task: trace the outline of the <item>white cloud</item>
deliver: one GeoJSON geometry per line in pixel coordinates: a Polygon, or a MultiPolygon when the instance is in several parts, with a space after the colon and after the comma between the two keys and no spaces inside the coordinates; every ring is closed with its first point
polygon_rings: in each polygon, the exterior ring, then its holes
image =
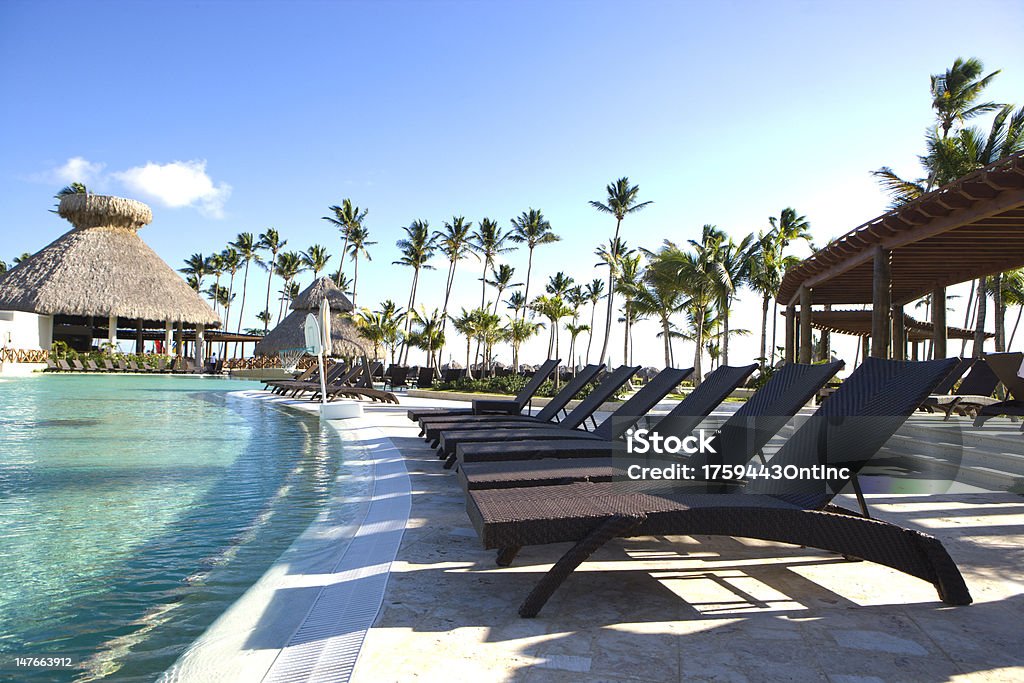
{"type": "Polygon", "coordinates": [[[203,213],[216,218],[224,217],[223,207],[231,192],[231,186],[223,182],[216,185],[206,171],[206,161],[192,160],[194,161],[176,161],[165,164],[149,162],[145,166],[134,167],[124,171],[111,174],[128,189],[155,200],[168,207],[179,208],[188,206],[195,207],[203,213]]]}
{"type": "Polygon", "coordinates": [[[46,173],[38,174],[35,179],[42,182],[54,182],[66,185],[75,182],[83,183],[88,186],[94,185],[100,181],[105,164],[97,162],[91,162],[80,156],[76,156],[68,159],[64,164],[46,173]]]}

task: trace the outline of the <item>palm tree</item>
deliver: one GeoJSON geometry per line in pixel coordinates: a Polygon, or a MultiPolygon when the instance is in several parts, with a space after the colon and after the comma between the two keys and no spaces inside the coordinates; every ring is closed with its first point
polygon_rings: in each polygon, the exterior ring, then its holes
{"type": "Polygon", "coordinates": [[[269,310],[264,310],[257,314],[256,318],[260,321],[264,323],[264,327],[262,331],[263,334],[266,335],[269,325],[269,321],[273,318],[269,310]]]}
{"type": "Polygon", "coordinates": [[[17,266],[31,258],[32,254],[28,252],[24,252],[19,256],[15,257],[13,260],[14,266],[17,266]]]}
{"type": "Polygon", "coordinates": [[[470,254],[475,254],[473,243],[470,238],[470,231],[472,223],[465,220],[464,216],[453,216],[452,220],[444,222],[444,230],[435,231],[434,235],[438,242],[440,251],[449,259],[449,265],[444,300],[442,308],[442,332],[445,328],[447,320],[447,309],[454,280],[455,273],[458,262],[470,254]]]}
{"type": "Polygon", "coordinates": [[[1018,309],[1016,320],[1012,331],[1006,345],[1007,350],[1011,349],[1021,319],[1021,315],[1024,310],[1024,269],[1018,269],[1003,273],[1001,278],[1002,282],[1001,294],[1005,306],[1016,306],[1018,309]]]}
{"type": "Polygon", "coordinates": [[[470,362],[471,346],[472,340],[478,335],[478,325],[482,308],[475,309],[468,311],[462,307],[461,312],[458,316],[450,316],[451,320],[456,331],[465,337],[466,341],[466,358],[465,365],[467,378],[472,380],[472,367],[470,362]]]}
{"type": "Polygon", "coordinates": [[[624,297],[623,309],[624,334],[623,351],[623,363],[630,363],[632,359],[630,351],[632,326],[639,313],[633,306],[633,301],[641,286],[641,281],[643,273],[640,254],[633,254],[625,255],[621,260],[618,276],[615,283],[616,291],[624,297]]]}
{"type": "Polygon", "coordinates": [[[221,254],[212,254],[208,259],[208,265],[210,272],[215,277],[215,282],[212,290],[216,296],[211,297],[214,302],[214,312],[218,311],[218,301],[219,297],[215,294],[220,291],[220,279],[225,271],[225,264],[221,254]]]}
{"type": "MultiPolygon", "coordinates": [[[[481,307],[483,307],[486,299],[487,276],[488,272],[492,271],[495,257],[501,254],[513,251],[515,247],[505,246],[511,237],[511,233],[505,232],[500,228],[497,222],[485,217],[480,221],[477,231],[471,235],[473,247],[478,253],[483,255],[484,265],[482,280],[481,307]]],[[[498,299],[502,294],[499,290],[498,299]]]]}
{"type": "Polygon", "coordinates": [[[257,248],[271,252],[271,259],[265,263],[257,260],[258,264],[267,269],[268,273],[268,281],[265,306],[264,310],[268,313],[268,317],[264,320],[265,330],[269,327],[269,305],[272,288],[272,278],[277,267],[277,255],[283,248],[287,244],[287,240],[281,240],[278,231],[273,228],[268,228],[265,232],[260,234],[257,248]]]}
{"type": "Polygon", "coordinates": [[[395,349],[401,336],[401,324],[405,316],[404,312],[392,300],[388,299],[381,304],[381,308],[373,312],[363,309],[355,313],[354,321],[364,338],[374,344],[374,350],[375,358],[378,357],[377,351],[378,347],[383,345],[390,353],[391,364],[394,364],[395,349]]]}
{"type": "Polygon", "coordinates": [[[348,251],[348,245],[351,231],[357,226],[361,226],[368,213],[368,209],[362,210],[352,204],[351,199],[345,198],[340,206],[330,206],[329,210],[335,215],[321,218],[338,228],[342,235],[343,245],[341,260],[339,266],[338,275],[335,279],[340,281],[343,275],[344,259],[348,251]]]}
{"type": "Polygon", "coordinates": [[[5,261],[1,260],[0,261],[0,274],[5,273],[6,273],[8,269],[8,265],[5,261]]]}
{"type": "Polygon", "coordinates": [[[666,368],[675,366],[671,341],[674,335],[674,327],[671,318],[683,311],[687,303],[683,287],[670,263],[667,266],[658,253],[643,250],[650,260],[650,266],[645,270],[641,287],[634,293],[633,306],[641,314],[658,316],[664,348],[664,362],[666,368]]]}
{"type": "MultiPolygon", "coordinates": [[[[622,266],[623,259],[633,254],[634,250],[628,247],[625,241],[620,238],[609,239],[608,246],[601,245],[595,250],[595,254],[600,260],[594,267],[605,266],[609,268],[609,289],[614,289],[615,280],[622,266]]],[[[607,353],[607,332],[602,354],[607,353]]],[[[606,331],[610,332],[610,322],[606,321],[606,331]]],[[[605,313],[610,316],[613,309],[609,308],[605,313]]],[[[612,301],[612,295],[610,291],[606,298],[612,301]]],[[[601,361],[605,360],[606,356],[602,355],[597,359],[601,361]]]]}
{"type": "Polygon", "coordinates": [[[435,362],[434,353],[442,348],[445,342],[439,310],[435,309],[428,315],[425,310],[417,311],[413,310],[410,317],[413,322],[419,328],[409,333],[407,347],[412,346],[426,352],[428,361],[427,368],[437,368],[440,364],[435,362]]]}
{"type": "MultiPolygon", "coordinates": [[[[210,261],[200,253],[195,253],[185,260],[185,267],[178,271],[194,278],[194,284],[193,289],[199,292],[202,288],[202,281],[204,277],[210,273],[210,261]]],[[[21,260],[16,257],[15,262],[16,266],[21,260]]]]}
{"type": "Polygon", "coordinates": [[[498,306],[503,292],[507,289],[518,287],[523,285],[523,283],[513,283],[515,268],[507,264],[500,264],[496,270],[492,265],[491,272],[492,280],[485,280],[486,284],[496,288],[497,290],[493,313],[497,313],[498,306]]]}
{"type": "Polygon", "coordinates": [[[723,334],[721,348],[722,364],[729,365],[729,340],[730,310],[738,289],[748,281],[751,264],[751,250],[755,240],[754,234],[748,234],[737,244],[731,237],[725,236],[719,242],[716,261],[717,285],[719,300],[717,304],[723,324],[723,334]]]}
{"type": "Polygon", "coordinates": [[[524,292],[513,292],[505,302],[508,309],[513,310],[514,316],[518,316],[520,311],[526,308],[527,304],[524,292]]]}
{"type": "MultiPolygon", "coordinates": [[[[241,260],[244,262],[244,270],[242,292],[242,300],[240,306],[237,331],[241,331],[242,321],[245,304],[247,288],[247,281],[250,263],[254,261],[258,263],[262,260],[259,254],[260,246],[253,234],[248,231],[238,234],[234,242],[229,243],[229,247],[237,251],[241,260]]],[[[237,343],[235,348],[237,352],[237,343]]]]}
{"type": "MultiPolygon", "coordinates": [[[[228,303],[225,307],[224,331],[229,330],[231,304],[236,297],[233,287],[234,279],[238,269],[241,267],[241,258],[239,252],[229,245],[228,247],[221,252],[220,256],[224,270],[230,274],[227,297],[228,303]]],[[[222,358],[227,357],[227,340],[222,344],[222,358]]]]}
{"type": "Polygon", "coordinates": [[[558,357],[559,351],[559,320],[572,315],[572,311],[566,304],[560,295],[540,295],[531,304],[531,308],[538,314],[548,319],[550,323],[549,334],[549,343],[547,357],[552,358],[558,357]]]}
{"type": "Polygon", "coordinates": [[[476,335],[478,341],[483,345],[483,360],[482,365],[484,372],[488,372],[492,369],[491,362],[493,358],[493,347],[504,338],[505,332],[501,325],[501,317],[483,307],[478,310],[476,335]]]}
{"type": "Polygon", "coordinates": [[[585,363],[589,365],[589,357],[593,338],[593,334],[597,303],[604,297],[605,286],[603,279],[596,278],[586,285],[585,291],[586,297],[592,306],[591,319],[589,327],[587,347],[585,358],[585,363]]]}
{"type": "MultiPolygon", "coordinates": [[[[528,248],[528,268],[524,296],[524,300],[529,300],[529,288],[532,271],[532,258],[534,250],[537,246],[554,243],[562,239],[553,232],[550,223],[544,218],[542,211],[531,208],[510,221],[514,230],[508,238],[517,243],[525,243],[528,248]]],[[[525,317],[525,306],[523,309],[525,317]]]]}
{"type": "Polygon", "coordinates": [[[947,137],[951,128],[955,122],[963,123],[977,115],[998,109],[1000,105],[991,102],[977,103],[982,92],[1000,71],[993,72],[983,77],[979,77],[984,69],[983,63],[975,58],[965,59],[958,57],[950,69],[943,74],[932,75],[930,81],[930,90],[932,97],[932,106],[935,111],[943,137],[947,137]]]}
{"type": "MultiPolygon", "coordinates": [[[[639,211],[653,203],[652,201],[638,202],[639,185],[630,185],[628,177],[623,177],[606,186],[606,202],[592,200],[588,203],[600,212],[612,215],[616,218],[616,226],[612,244],[618,243],[622,221],[627,215],[639,211]]],[[[605,332],[600,358],[606,358],[610,336],[613,308],[613,299],[615,271],[610,269],[609,274],[605,332]]]]}
{"type": "Polygon", "coordinates": [[[667,274],[674,276],[689,299],[687,307],[693,317],[693,324],[695,349],[694,362],[694,384],[698,386],[703,377],[701,361],[708,315],[716,298],[716,276],[713,258],[714,254],[710,246],[701,243],[691,242],[692,251],[685,251],[666,239],[657,256],[662,262],[667,274]]]}
{"type": "Polygon", "coordinates": [[[577,335],[590,330],[589,326],[585,324],[582,325],[574,323],[566,323],[565,328],[570,334],[570,347],[569,354],[570,364],[573,369],[573,374],[575,377],[577,366],[578,364],[573,360],[577,335]]]}
{"type": "Polygon", "coordinates": [[[542,325],[538,323],[514,316],[510,319],[506,328],[506,337],[513,349],[513,358],[512,365],[515,370],[519,371],[519,350],[521,345],[536,335],[542,325]]]}
{"type": "Polygon", "coordinates": [[[348,249],[354,264],[354,274],[352,288],[352,300],[353,306],[357,306],[358,265],[360,253],[369,261],[372,260],[366,247],[377,244],[377,242],[368,240],[369,235],[368,230],[361,223],[353,226],[348,235],[348,249]]]}
{"type": "Polygon", "coordinates": [[[554,275],[549,277],[548,283],[545,287],[546,293],[555,296],[564,296],[569,289],[574,285],[574,279],[566,275],[563,271],[559,271],[554,275]]]}
{"type": "MultiPolygon", "coordinates": [[[[773,247],[776,251],[775,258],[777,262],[782,269],[781,273],[785,274],[785,269],[795,262],[791,259],[787,261],[786,250],[791,243],[797,240],[803,240],[809,244],[813,241],[809,231],[810,225],[805,216],[799,215],[792,207],[788,207],[781,212],[777,221],[775,217],[769,217],[774,242],[773,247]]],[[[774,350],[776,346],[776,328],[777,316],[773,316],[772,337],[772,362],[774,363],[774,350]]]]}
{"type": "Polygon", "coordinates": [[[327,248],[318,244],[314,244],[300,254],[303,266],[308,270],[312,271],[314,281],[318,278],[319,272],[327,269],[327,264],[331,257],[327,252],[327,248]]]}
{"type": "Polygon", "coordinates": [[[275,273],[285,282],[282,291],[284,295],[279,303],[278,325],[280,323],[283,313],[285,300],[291,301],[294,297],[292,295],[293,290],[291,286],[294,280],[303,269],[301,256],[297,252],[290,251],[286,252],[282,252],[276,260],[275,273]]]}
{"type": "MultiPolygon", "coordinates": [[[[407,227],[403,228],[407,237],[397,241],[396,245],[402,253],[401,258],[392,264],[411,267],[414,271],[407,308],[410,314],[407,318],[405,334],[407,342],[411,328],[420,271],[434,268],[427,263],[437,250],[437,236],[430,233],[428,221],[423,220],[415,220],[407,227]]],[[[405,343],[403,354],[403,364],[408,357],[409,344],[405,343]]]]}

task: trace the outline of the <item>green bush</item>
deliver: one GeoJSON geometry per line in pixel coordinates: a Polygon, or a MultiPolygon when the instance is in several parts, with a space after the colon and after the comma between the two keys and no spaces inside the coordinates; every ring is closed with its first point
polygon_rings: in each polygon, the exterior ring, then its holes
{"type": "MultiPolygon", "coordinates": [[[[462,378],[452,382],[442,383],[435,385],[434,389],[438,391],[451,391],[467,393],[486,393],[510,395],[515,395],[525,387],[530,378],[517,375],[510,375],[503,377],[492,377],[477,379],[462,378]]],[[[564,383],[556,390],[553,380],[547,380],[540,388],[536,395],[542,397],[552,397],[563,387],[564,383]]],[[[598,382],[590,382],[576,395],[576,399],[584,398],[597,386],[598,382]]],[[[625,394],[621,389],[610,400],[616,400],[625,394]]]]}

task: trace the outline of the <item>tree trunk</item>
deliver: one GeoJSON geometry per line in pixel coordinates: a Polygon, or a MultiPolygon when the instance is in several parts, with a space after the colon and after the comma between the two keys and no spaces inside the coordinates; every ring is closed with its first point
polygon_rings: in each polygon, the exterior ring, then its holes
{"type": "Polygon", "coordinates": [[[585,363],[589,365],[589,357],[591,350],[591,346],[593,339],[594,329],[594,325],[596,314],[596,301],[592,305],[592,313],[590,327],[588,334],[588,341],[586,350],[585,363]]]}
{"type": "Polygon", "coordinates": [[[1007,344],[1007,349],[1011,348],[1018,327],[1020,323],[1021,317],[1022,312],[1024,312],[1024,306],[1020,306],[1018,309],[1018,314],[1012,331],[1009,340],[1007,344]]]}
{"type": "Polygon", "coordinates": [[[667,368],[672,367],[671,362],[671,352],[670,339],[671,341],[669,322],[668,317],[662,319],[663,336],[664,344],[664,351],[665,367],[667,368]]]}
{"type": "Polygon", "coordinates": [[[701,362],[702,358],[704,311],[702,306],[696,317],[696,347],[694,361],[694,387],[699,386],[702,380],[702,375],[701,362]]]}
{"type": "Polygon", "coordinates": [[[1001,274],[996,274],[994,277],[994,299],[995,307],[994,311],[995,333],[995,347],[997,352],[1006,352],[1005,339],[1005,313],[1006,307],[1002,295],[1002,279],[1001,274]]]}
{"type": "Polygon", "coordinates": [[[613,299],[614,275],[611,264],[608,265],[610,269],[606,311],[605,333],[603,340],[602,347],[598,361],[604,362],[607,354],[611,330],[613,314],[613,299]]]}
{"type": "Polygon", "coordinates": [[[467,336],[466,355],[466,375],[467,379],[473,379],[472,373],[470,365],[471,341],[472,341],[471,337],[467,336]]]}
{"type": "Polygon", "coordinates": [[[987,297],[985,291],[985,278],[978,279],[977,298],[977,311],[973,351],[973,357],[978,358],[982,357],[985,338],[985,330],[987,302],[987,297]]]}
{"type": "Polygon", "coordinates": [[[414,268],[414,275],[411,286],[407,317],[406,323],[405,336],[402,343],[403,347],[400,355],[400,361],[404,366],[407,362],[410,346],[408,340],[411,329],[416,294],[418,282],[419,268],[414,268]]]}
{"type": "MultiPolygon", "coordinates": [[[[243,287],[242,296],[236,332],[240,333],[242,328],[247,289],[247,279],[250,261],[247,259],[245,264],[245,268],[243,280],[243,287]]],[[[238,342],[235,342],[233,357],[237,357],[239,344],[238,342]]]]}
{"type": "Polygon", "coordinates": [[[723,318],[723,332],[724,334],[722,343],[721,364],[728,365],[729,359],[729,316],[730,296],[725,298],[722,314],[723,318]]]}
{"type": "Polygon", "coordinates": [[[353,308],[358,309],[357,302],[358,272],[358,252],[354,256],[354,275],[352,293],[352,300],[353,308]]]}
{"type": "MultiPolygon", "coordinates": [[[[971,325],[971,314],[973,311],[973,306],[975,289],[977,282],[972,279],[969,295],[966,306],[966,310],[964,328],[969,329],[971,325]]],[[[967,340],[966,338],[962,340],[961,357],[965,356],[967,340]]]]}
{"type": "MultiPolygon", "coordinates": [[[[268,280],[265,309],[265,311],[269,314],[269,302],[271,294],[273,271],[276,260],[276,252],[272,256],[272,261],[269,265],[268,280]]],[[[267,332],[269,325],[269,316],[268,316],[264,322],[264,331],[267,332]]]]}
{"type": "Polygon", "coordinates": [[[530,247],[528,254],[528,266],[527,279],[525,285],[524,298],[525,304],[523,308],[523,318],[525,321],[526,313],[526,309],[529,304],[529,300],[528,296],[532,269],[532,261],[533,247],[530,247]]]}
{"type": "Polygon", "coordinates": [[[777,306],[778,302],[773,300],[772,311],[772,342],[770,355],[771,357],[771,365],[774,366],[775,362],[775,358],[777,338],[777,321],[778,315],[777,306]]]}
{"type": "Polygon", "coordinates": [[[762,322],[761,329],[760,352],[760,361],[762,370],[766,369],[768,362],[766,345],[767,341],[767,319],[769,307],[769,298],[766,294],[762,300],[762,322]]]}

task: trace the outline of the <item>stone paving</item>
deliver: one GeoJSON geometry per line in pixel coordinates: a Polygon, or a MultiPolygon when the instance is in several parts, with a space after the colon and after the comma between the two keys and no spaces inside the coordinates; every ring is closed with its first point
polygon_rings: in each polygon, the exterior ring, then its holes
{"type": "Polygon", "coordinates": [[[875,516],[938,536],[961,568],[976,603],[966,607],[948,607],[939,601],[931,585],[890,569],[812,549],[746,539],[680,536],[625,539],[610,543],[579,568],[535,619],[520,619],[516,609],[541,574],[566,550],[566,545],[524,548],[511,568],[497,568],[493,552],[483,550],[467,518],[461,488],[421,439],[402,407],[368,407],[365,414],[383,429],[405,456],[413,491],[412,512],[378,619],[367,637],[353,676],[355,681],[830,681],[840,683],[883,681],[1024,681],[1024,496],[1002,493],[868,497],[875,516]]]}

